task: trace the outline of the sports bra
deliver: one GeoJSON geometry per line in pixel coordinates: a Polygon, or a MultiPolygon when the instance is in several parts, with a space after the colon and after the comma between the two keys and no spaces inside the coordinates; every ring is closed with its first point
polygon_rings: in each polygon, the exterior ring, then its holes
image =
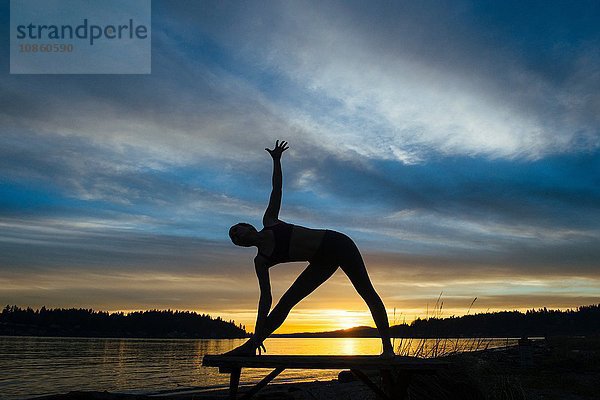
{"type": "Polygon", "coordinates": [[[274,240],[274,248],[272,254],[269,256],[259,251],[258,254],[266,258],[271,266],[280,263],[289,261],[289,251],[291,236],[294,225],[280,221],[277,224],[266,227],[264,227],[262,231],[269,230],[273,232],[274,240]]]}

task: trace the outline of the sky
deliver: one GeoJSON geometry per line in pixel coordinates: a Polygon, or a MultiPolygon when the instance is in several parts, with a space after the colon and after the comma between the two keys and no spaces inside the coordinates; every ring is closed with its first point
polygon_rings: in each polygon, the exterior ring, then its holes
{"type": "MultiPolygon", "coordinates": [[[[0,76],[0,303],[36,307],[82,307],[113,311],[160,309],[192,310],[231,319],[253,330],[259,292],[252,261],[255,251],[230,244],[228,227],[242,220],[259,226],[270,193],[271,159],[264,149],[279,139],[288,140],[290,148],[283,156],[284,188],[281,220],[310,227],[334,229],[350,234],[361,250],[374,285],[384,301],[392,324],[428,315],[441,293],[442,316],[491,311],[573,307],[600,302],[600,30],[598,1],[424,1],[402,2],[338,1],[152,1],[152,73],[147,75],[9,75],[9,1],[0,5],[2,69],[0,76]]],[[[317,331],[373,324],[368,309],[340,271],[295,308],[278,332],[317,331]]],[[[270,271],[275,302],[305,266],[301,263],[279,265],[270,271]]]]}

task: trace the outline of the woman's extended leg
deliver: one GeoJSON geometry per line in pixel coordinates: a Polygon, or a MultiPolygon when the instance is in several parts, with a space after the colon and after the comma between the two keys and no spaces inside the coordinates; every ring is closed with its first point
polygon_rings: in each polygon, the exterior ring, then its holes
{"type": "Polygon", "coordinates": [[[266,319],[263,334],[259,337],[253,339],[260,343],[279,327],[285,320],[292,308],[311,293],[318,287],[332,276],[338,267],[334,265],[328,265],[315,263],[311,263],[307,267],[298,277],[288,290],[285,292],[277,304],[271,311],[266,319]]]}
{"type": "Polygon", "coordinates": [[[261,337],[253,336],[246,342],[240,346],[226,354],[234,355],[247,354],[254,355],[257,348],[262,342],[284,322],[291,309],[302,300],[333,275],[339,266],[323,263],[313,263],[309,264],[303,272],[298,277],[287,291],[283,295],[275,307],[270,312],[267,317],[260,336],[261,337]]]}
{"type": "Polygon", "coordinates": [[[375,290],[368,275],[364,262],[356,246],[354,251],[350,252],[346,261],[341,266],[342,270],[344,271],[359,294],[364,300],[369,308],[382,340],[383,348],[383,354],[388,355],[393,355],[393,349],[390,338],[388,317],[383,302],[375,290]]]}

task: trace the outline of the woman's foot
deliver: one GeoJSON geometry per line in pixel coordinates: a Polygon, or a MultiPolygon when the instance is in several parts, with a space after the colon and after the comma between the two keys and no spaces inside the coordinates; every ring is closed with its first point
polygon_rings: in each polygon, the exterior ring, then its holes
{"type": "Polygon", "coordinates": [[[232,356],[252,356],[256,355],[256,350],[254,346],[254,343],[249,340],[248,341],[234,349],[230,351],[223,354],[223,355],[232,356]]]}
{"type": "Polygon", "coordinates": [[[385,351],[380,354],[380,357],[383,358],[393,358],[395,357],[395,353],[394,352],[390,350],[391,351],[385,351]]]}
{"type": "Polygon", "coordinates": [[[393,348],[391,344],[387,345],[384,344],[384,348],[383,352],[380,355],[380,357],[389,358],[393,358],[395,355],[393,348]]]}

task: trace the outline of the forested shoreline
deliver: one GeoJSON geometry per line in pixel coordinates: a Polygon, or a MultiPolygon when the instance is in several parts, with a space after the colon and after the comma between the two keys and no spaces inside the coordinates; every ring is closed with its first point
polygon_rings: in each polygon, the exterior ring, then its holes
{"type": "MultiPolygon", "coordinates": [[[[510,311],[492,312],[461,316],[435,317],[424,319],[417,318],[409,324],[405,323],[391,327],[391,334],[395,337],[441,338],[460,337],[520,337],[524,336],[533,337],[592,335],[600,335],[600,304],[581,306],[575,309],[563,310],[552,310],[545,308],[523,312],[517,311],[510,311]]],[[[376,328],[364,326],[328,332],[277,335],[281,337],[379,337],[376,328]]]]}
{"type": "Polygon", "coordinates": [[[5,307],[0,315],[0,335],[29,336],[95,337],[180,338],[242,338],[248,336],[243,325],[237,325],[232,321],[225,321],[218,317],[214,318],[209,315],[186,311],[160,310],[141,311],[126,313],[119,312],[113,313],[88,309],[48,309],[44,307],[35,310],[29,307],[24,309],[13,305],[5,307]]]}
{"type": "MultiPolygon", "coordinates": [[[[111,313],[89,309],[37,309],[6,306],[0,315],[0,335],[30,336],[102,337],[177,338],[243,338],[249,335],[243,325],[204,314],[186,311],[162,310],[139,311],[128,313],[111,313]]],[[[426,338],[461,337],[503,337],[581,335],[600,335],[600,304],[583,306],[567,310],[551,310],[545,308],[523,312],[515,311],[490,312],[471,315],[416,319],[409,324],[405,323],[391,327],[392,337],[422,337],[426,338]]],[[[377,337],[378,333],[375,328],[364,326],[328,332],[283,334],[273,336],[281,337],[377,337]]]]}

